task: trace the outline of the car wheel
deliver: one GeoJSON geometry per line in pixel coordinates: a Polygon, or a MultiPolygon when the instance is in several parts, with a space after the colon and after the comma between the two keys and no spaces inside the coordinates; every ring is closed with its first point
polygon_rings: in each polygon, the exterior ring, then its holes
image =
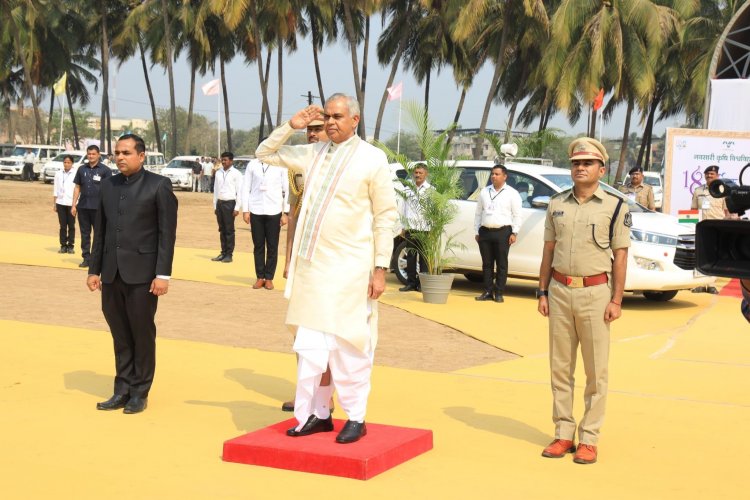
{"type": "MultiPolygon", "coordinates": [[[[402,240],[395,248],[392,260],[392,267],[397,278],[402,284],[406,285],[407,283],[406,264],[407,248],[407,241],[402,240]]],[[[420,273],[420,265],[417,261],[417,273],[420,273]]]]}
{"type": "Polygon", "coordinates": [[[643,294],[646,299],[652,301],[660,302],[664,302],[668,301],[672,299],[677,295],[678,291],[676,289],[671,291],[644,291],[643,294]]]}

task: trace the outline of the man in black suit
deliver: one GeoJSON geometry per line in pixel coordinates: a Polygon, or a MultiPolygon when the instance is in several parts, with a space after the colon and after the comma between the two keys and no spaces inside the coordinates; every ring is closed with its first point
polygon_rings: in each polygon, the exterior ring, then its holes
{"type": "Polygon", "coordinates": [[[97,216],[87,286],[92,291],[100,289],[102,293],[102,310],[111,331],[114,343],[116,370],[113,397],[96,405],[98,410],[111,410],[124,408],[124,413],[139,413],[145,409],[155,370],[155,343],[156,329],[154,321],[159,296],[167,293],[172,267],[176,234],[177,201],[168,178],[144,170],[145,144],[141,138],[131,133],[120,137],[116,145],[115,160],[121,174],[107,179],[102,183],[100,204],[97,216]]]}

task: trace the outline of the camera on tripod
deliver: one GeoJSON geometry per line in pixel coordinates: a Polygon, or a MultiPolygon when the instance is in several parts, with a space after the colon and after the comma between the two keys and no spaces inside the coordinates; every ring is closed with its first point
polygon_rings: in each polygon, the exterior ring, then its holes
{"type": "MultiPolygon", "coordinates": [[[[750,279],[750,221],[744,220],[705,220],[698,223],[696,227],[696,268],[702,273],[707,275],[731,278],[750,279]]],[[[715,198],[725,198],[727,209],[734,214],[741,215],[750,209],[750,186],[742,185],[742,176],[746,169],[750,168],[750,162],[742,168],[739,176],[740,186],[729,180],[715,179],[708,187],[709,193],[715,198]]]]}

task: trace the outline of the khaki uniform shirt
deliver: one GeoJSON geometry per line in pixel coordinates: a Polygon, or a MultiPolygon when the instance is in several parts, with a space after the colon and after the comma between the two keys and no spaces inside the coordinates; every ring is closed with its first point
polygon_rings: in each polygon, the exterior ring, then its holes
{"type": "Polygon", "coordinates": [[[612,249],[627,248],[631,245],[630,238],[631,215],[625,202],[622,203],[619,214],[614,222],[612,241],[609,240],[609,229],[619,198],[606,192],[600,186],[592,197],[582,204],[576,199],[571,189],[558,194],[551,198],[546,215],[544,240],[556,242],[553,256],[552,267],[560,273],[570,276],[589,276],[612,271],[612,249]]]}
{"type": "Polygon", "coordinates": [[[642,183],[638,186],[634,186],[629,182],[621,187],[620,191],[633,199],[637,203],[651,210],[655,210],[655,203],[653,189],[649,184],[642,183]]]}
{"type": "Polygon", "coordinates": [[[724,219],[725,217],[726,203],[725,198],[715,198],[709,194],[708,185],[703,185],[695,189],[691,204],[691,209],[699,209],[701,212],[701,220],[714,219],[724,219]]]}

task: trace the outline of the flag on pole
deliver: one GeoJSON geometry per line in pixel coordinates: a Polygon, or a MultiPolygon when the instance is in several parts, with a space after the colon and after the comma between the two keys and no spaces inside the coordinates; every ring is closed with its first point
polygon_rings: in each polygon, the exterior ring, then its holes
{"type": "Polygon", "coordinates": [[[601,107],[603,103],[604,94],[604,90],[602,87],[599,92],[595,98],[593,104],[593,108],[596,112],[601,107]]]}
{"type": "Polygon", "coordinates": [[[64,94],[66,90],[67,72],[65,72],[60,79],[55,82],[53,86],[55,96],[64,94]]]}
{"type": "Polygon", "coordinates": [[[219,79],[215,79],[205,84],[201,87],[203,94],[207,96],[218,95],[221,89],[221,83],[219,79]]]}
{"type": "Polygon", "coordinates": [[[390,101],[401,99],[403,91],[403,82],[399,82],[399,83],[393,86],[387,88],[388,96],[387,100],[390,101]]]}

